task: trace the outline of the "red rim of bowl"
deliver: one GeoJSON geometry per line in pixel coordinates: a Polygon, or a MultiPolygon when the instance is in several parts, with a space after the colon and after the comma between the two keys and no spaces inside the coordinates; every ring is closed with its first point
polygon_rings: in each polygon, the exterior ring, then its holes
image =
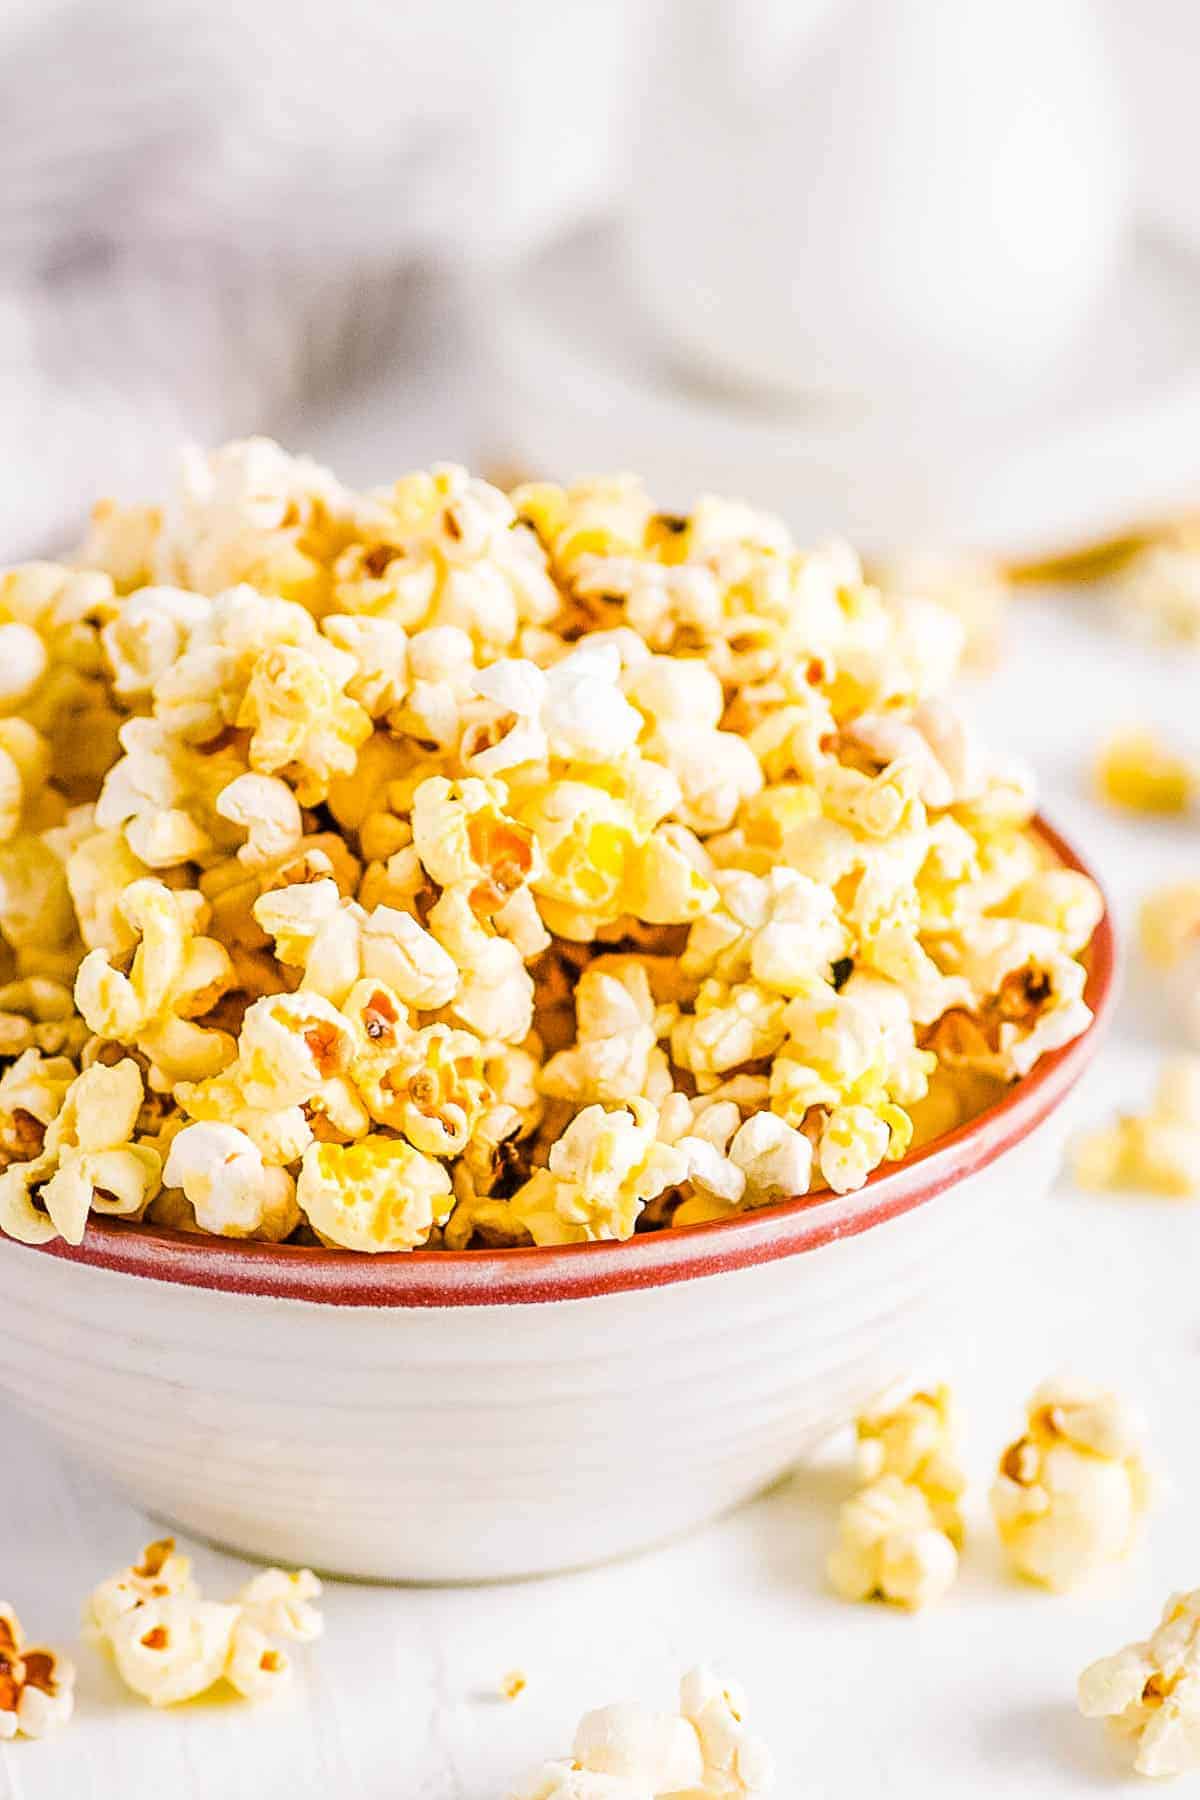
{"type": "MultiPolygon", "coordinates": [[[[135,1276],[211,1290],[343,1306],[422,1308],[553,1302],[670,1284],[791,1256],[869,1229],[918,1206],[993,1161],[1031,1132],[1066,1097],[1093,1058],[1114,999],[1116,950],[1108,907],[1092,939],[1085,997],[1095,1016],[1083,1035],[1046,1056],[996,1103],[958,1128],[874,1175],[855,1193],[788,1200],[719,1222],[650,1233],[624,1241],[557,1247],[377,1254],[218,1239],[115,1220],[91,1222],[80,1246],[58,1240],[35,1248],[44,1255],[135,1276]]],[[[1034,828],[1064,866],[1091,874],[1072,847],[1038,815],[1034,828]]]]}

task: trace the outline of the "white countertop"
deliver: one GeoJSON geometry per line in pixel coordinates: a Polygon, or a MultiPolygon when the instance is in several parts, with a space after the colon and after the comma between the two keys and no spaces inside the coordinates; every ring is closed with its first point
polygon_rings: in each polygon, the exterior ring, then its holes
{"type": "MultiPolygon", "coordinates": [[[[1083,1664],[1147,1632],[1169,1590],[1199,1583],[1200,1434],[1195,1430],[1200,1364],[1196,1269],[1200,1206],[1079,1196],[1062,1187],[1049,1203],[1044,1240],[996,1280],[981,1304],[971,1363],[951,1370],[965,1403],[974,1486],[963,1575],[943,1607],[920,1618],[840,1603],[823,1590],[822,1567],[845,1477],[834,1467],[808,1471],[734,1515],[675,1545],[625,1564],[541,1582],[452,1590],[327,1586],[325,1640],[305,1653],[293,1693],[270,1708],[201,1703],[158,1715],[128,1695],[93,1651],[76,1643],[79,1604],[98,1579],[127,1562],[156,1529],[138,1510],[59,1457],[31,1426],[0,1406],[0,1590],[37,1636],[71,1649],[79,1667],[77,1719],[57,1740],[0,1746],[0,1800],[476,1800],[500,1800],[525,1765],[566,1750],[579,1713],[613,1698],[643,1694],[669,1703],[679,1672],[700,1658],[719,1662],[748,1686],[754,1719],[778,1756],[781,1799],[861,1796],[1063,1796],[1137,1791],[1101,1730],[1074,1715],[1073,1681],[1083,1664]],[[1026,1391],[1058,1366],[1110,1381],[1145,1411],[1153,1446],[1172,1483],[1131,1562],[1069,1598],[1017,1586],[1002,1571],[986,1515],[986,1478],[996,1454],[1016,1431],[1026,1391]],[[496,1697],[500,1675],[516,1665],[528,1672],[528,1691],[513,1705],[496,1697]]],[[[1108,723],[1144,715],[1182,733],[1192,720],[1198,663],[1187,654],[1145,650],[1109,632],[1085,599],[1016,603],[1008,654],[999,672],[973,699],[989,730],[1035,758],[1051,815],[1088,850],[1106,878],[1120,920],[1151,882],[1200,868],[1196,822],[1165,826],[1107,815],[1086,796],[1085,758],[1108,723]]],[[[1169,1034],[1155,1017],[1147,981],[1133,957],[1116,1029],[1089,1082],[1093,1113],[1144,1097],[1169,1034]]],[[[244,1563],[188,1544],[216,1598],[246,1579],[244,1563]]]]}

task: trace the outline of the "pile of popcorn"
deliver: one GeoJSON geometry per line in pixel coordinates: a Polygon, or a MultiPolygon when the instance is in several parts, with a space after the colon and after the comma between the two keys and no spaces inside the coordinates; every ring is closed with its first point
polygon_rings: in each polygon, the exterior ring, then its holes
{"type": "Polygon", "coordinates": [[[359,496],[309,461],[256,439],[188,460],[165,508],[101,506],[76,563],[17,566],[0,578],[0,1227],[22,1241],[80,1240],[92,1213],[212,1234],[380,1251],[571,1243],[721,1217],[786,1196],[857,1189],[879,1164],[960,1123],[1088,1025],[1083,954],[1102,910],[1094,885],[1053,862],[1032,831],[1028,775],[985,752],[941,696],[961,651],[962,628],[944,608],[879,592],[846,549],[799,552],[777,521],[739,504],[703,498],[687,518],[659,513],[633,478],[502,491],[447,465],[359,496]]]}

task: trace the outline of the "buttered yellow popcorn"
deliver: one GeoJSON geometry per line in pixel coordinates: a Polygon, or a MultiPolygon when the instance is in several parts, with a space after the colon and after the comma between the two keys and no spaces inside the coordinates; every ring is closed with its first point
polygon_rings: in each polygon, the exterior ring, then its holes
{"type": "Polygon", "coordinates": [[[1088,1666],[1078,1679],[1078,1705],[1084,1717],[1105,1719],[1116,1736],[1133,1744],[1135,1771],[1149,1777],[1171,1776],[1200,1768],[1200,1589],[1172,1595],[1164,1608],[1160,1622],[1147,1641],[1135,1643],[1088,1666]]]}
{"type": "Polygon", "coordinates": [[[1200,1190],[1200,1056],[1173,1058],[1162,1069],[1152,1103],[1144,1113],[1122,1114],[1110,1125],[1080,1135],[1071,1147],[1071,1170],[1078,1185],[1091,1190],[1136,1190],[1178,1197],[1190,1197],[1200,1190]]]}
{"type": "Polygon", "coordinates": [[[1113,806],[1144,813],[1180,813],[1188,807],[1196,790],[1197,770],[1190,760],[1174,751],[1154,732],[1146,729],[1131,729],[1116,734],[1107,741],[1097,757],[1095,775],[1101,796],[1113,806]]]}
{"type": "Polygon", "coordinates": [[[511,1199],[511,1211],[538,1244],[581,1242],[601,1238],[629,1238],[647,1201],[687,1178],[688,1164],[683,1152],[657,1141],[657,1111],[647,1102],[634,1098],[623,1108],[608,1113],[599,1103],[579,1112],[550,1152],[548,1169],[538,1171],[511,1199]]]}
{"type": "Polygon", "coordinates": [[[347,1146],[332,1143],[312,1145],[303,1155],[296,1199],[312,1227],[325,1243],[370,1253],[411,1250],[425,1242],[434,1226],[444,1223],[454,1205],[450,1179],[443,1165],[399,1139],[373,1135],[347,1146]]]}
{"type": "Polygon", "coordinates": [[[1138,1437],[1126,1412],[1113,1394],[1084,1383],[1058,1380],[1045,1383],[1030,1399],[1025,1433],[1003,1453],[991,1493],[991,1504],[999,1535],[1015,1568],[1028,1578],[1059,1592],[1071,1588],[1098,1568],[1125,1555],[1134,1540],[1149,1499],[1149,1481],[1138,1437]]]}
{"type": "MultiPolygon", "coordinates": [[[[311,461],[253,439],[185,457],[162,505],[100,506],[76,566],[32,563],[0,573],[0,1191],[11,1229],[41,1239],[107,1208],[206,1235],[442,1249],[578,1242],[710,1221],[819,1190],[854,1191],[882,1164],[970,1118],[1088,1024],[1086,954],[1103,902],[1085,875],[1059,867],[1034,828],[1029,774],[985,745],[944,694],[964,641],[951,607],[876,586],[847,546],[803,550],[772,515],[709,495],[684,514],[662,512],[632,475],[504,491],[449,463],[355,494],[311,461]],[[76,1142],[76,1081],[126,1065],[142,1096],[126,1135],[76,1142]]],[[[1154,917],[1182,994],[1199,909],[1173,903],[1154,917]]],[[[241,1680],[266,1692],[279,1674],[245,1620],[234,1629],[241,1680]]]]}

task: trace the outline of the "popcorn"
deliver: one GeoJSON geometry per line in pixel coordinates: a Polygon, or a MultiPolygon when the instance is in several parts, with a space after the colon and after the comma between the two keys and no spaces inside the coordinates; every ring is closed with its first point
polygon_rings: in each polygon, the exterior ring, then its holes
{"type": "Polygon", "coordinates": [[[368,910],[341,895],[331,878],[270,890],[254,902],[254,918],[275,941],[275,955],[285,965],[303,970],[302,989],[321,995],[334,1004],[341,1003],[355,982],[366,977],[387,982],[407,1005],[429,1010],[453,1001],[462,980],[454,958],[410,914],[382,904],[368,910]]]}
{"type": "Polygon", "coordinates": [[[969,939],[944,939],[941,949],[953,972],[968,982],[975,998],[971,1010],[953,1008],[942,1017],[931,1040],[939,1057],[952,1066],[962,1066],[1011,1078],[1027,1074],[1041,1055],[1074,1039],[1092,1018],[1083,996],[1085,969],[1063,948],[1057,933],[1042,925],[991,919],[976,922],[969,939]]]}
{"type": "Polygon", "coordinates": [[[127,1687],[155,1707],[162,1708],[188,1701],[207,1691],[224,1675],[231,1656],[238,1611],[235,1606],[178,1597],[149,1598],[114,1621],[105,1638],[118,1672],[127,1687]]]}
{"type": "Polygon", "coordinates": [[[741,1688],[700,1665],[685,1674],[681,1681],[678,1713],[658,1712],[638,1702],[617,1703],[586,1714],[578,1726],[570,1759],[547,1764],[512,1793],[511,1800],[705,1800],[749,1800],[774,1790],[774,1762],[765,1745],[744,1726],[745,1699],[741,1688]]]}
{"type": "Polygon", "coordinates": [[[1096,759],[1095,776],[1101,797],[1115,807],[1146,813],[1178,813],[1187,810],[1197,786],[1197,770],[1191,761],[1175,752],[1149,729],[1129,729],[1113,735],[1103,746],[1096,759]]]}
{"type": "Polygon", "coordinates": [[[151,701],[158,682],[186,650],[192,633],[208,619],[212,608],[206,598],[176,587],[142,587],[126,598],[118,613],[103,626],[99,637],[112,674],[113,691],[126,702],[151,701]]]}
{"type": "Polygon", "coordinates": [[[1149,1498],[1149,1479],[1131,1423],[1114,1395],[1086,1384],[1057,1380],[1043,1384],[1030,1399],[1026,1432],[1003,1453],[990,1497],[999,1535],[1016,1570],[1058,1592],[1070,1588],[1105,1563],[1122,1557],[1132,1544],[1149,1498]]]}
{"type": "Polygon", "coordinates": [[[533,1022],[533,982],[525,968],[519,948],[509,940],[491,932],[477,919],[467,884],[446,888],[428,914],[430,929],[459,972],[457,989],[448,1003],[455,1016],[481,1036],[517,1043],[527,1036],[533,1022]]]}
{"type": "Polygon", "coordinates": [[[585,1714],[578,1725],[572,1747],[573,1760],[587,1770],[643,1784],[651,1794],[672,1794],[700,1787],[704,1774],[702,1753],[692,1721],[680,1715],[653,1711],[636,1702],[617,1703],[585,1714]]]}
{"type": "Polygon", "coordinates": [[[1163,1068],[1151,1106],[1144,1114],[1121,1114],[1113,1124],[1081,1135],[1071,1147],[1071,1171],[1079,1186],[1093,1190],[1139,1190],[1175,1197],[1192,1197],[1200,1188],[1200,1057],[1183,1057],[1170,1060],[1163,1068]]]}
{"type": "Polygon", "coordinates": [[[184,1126],[172,1141],[162,1175],[165,1187],[182,1189],[201,1229],[216,1235],[239,1238],[254,1237],[276,1242],[288,1237],[301,1218],[295,1200],[295,1183],[286,1169],[267,1166],[257,1145],[243,1132],[228,1124],[202,1122],[184,1126]]]}
{"type": "Polygon", "coordinates": [[[649,1076],[650,1066],[657,1049],[656,1010],[644,966],[635,961],[601,960],[582,972],[576,992],[578,1034],[576,1044],[547,1060],[539,1084],[545,1094],[583,1104],[597,1101],[619,1103],[623,1096],[644,1092],[649,1076]]]}
{"type": "Polygon", "coordinates": [[[745,1727],[746,1699],[740,1685],[726,1681],[702,1665],[684,1675],[680,1690],[680,1713],[693,1726],[700,1744],[703,1769],[699,1789],[703,1795],[723,1796],[725,1800],[744,1800],[773,1791],[775,1778],[774,1761],[764,1742],[745,1727]]]}
{"type": "Polygon", "coordinates": [[[319,651],[316,644],[307,648],[282,644],[264,652],[256,661],[235,723],[251,731],[248,753],[252,769],[269,775],[282,772],[290,777],[300,804],[311,806],[327,797],[332,777],[353,771],[358,749],[371,734],[372,720],[362,707],[341,691],[356,673],[353,658],[328,643],[319,651]]]}
{"type": "Polygon", "coordinates": [[[1133,558],[1122,573],[1113,596],[1118,617],[1140,635],[1192,644],[1200,637],[1200,562],[1193,548],[1166,542],[1149,546],[1133,558]]]}
{"type": "Polygon", "coordinates": [[[879,1598],[914,1611],[941,1598],[956,1579],[958,1556],[951,1538],[938,1527],[931,1504],[921,1487],[889,1472],[844,1503],[839,1516],[839,1539],[826,1564],[831,1585],[841,1597],[854,1601],[879,1598]]]}
{"type": "Polygon", "coordinates": [[[1200,1047],[1200,881],[1182,881],[1153,891],[1142,904],[1139,922],[1140,945],[1149,964],[1171,979],[1165,984],[1167,1001],[1188,1040],[1200,1047]]]}
{"type": "Polygon", "coordinates": [[[510,1210],[537,1244],[581,1242],[600,1238],[630,1238],[645,1203],[688,1177],[688,1162],[683,1153],[657,1141],[658,1112],[647,1102],[636,1098],[612,1113],[597,1103],[580,1111],[550,1150],[548,1167],[538,1172],[511,1197],[510,1210]]]}
{"type": "Polygon", "coordinates": [[[111,1652],[119,1674],[129,1688],[157,1708],[182,1703],[210,1690],[222,1678],[247,1699],[259,1700],[283,1688],[290,1676],[290,1663],[278,1640],[308,1643],[320,1635],[324,1621],[310,1603],[321,1591],[321,1584],[311,1572],[268,1569],[252,1579],[228,1605],[205,1601],[191,1576],[188,1560],[175,1554],[173,1539],[147,1546],[141,1563],[99,1585],[85,1608],[85,1627],[96,1641],[111,1652]]]}
{"type": "Polygon", "coordinates": [[[301,1210],[324,1243],[370,1253],[415,1249],[426,1241],[434,1226],[444,1224],[454,1205],[450,1179],[442,1165],[397,1138],[369,1135],[346,1147],[331,1143],[311,1145],[302,1158],[296,1197],[301,1210]]]}
{"type": "Polygon", "coordinates": [[[1012,595],[1002,568],[981,558],[948,555],[926,551],[911,551],[892,558],[872,573],[886,594],[915,594],[944,608],[958,620],[964,630],[964,663],[983,670],[992,666],[998,658],[1003,619],[1012,595]]]}
{"type": "Polygon", "coordinates": [[[195,892],[176,893],[159,881],[147,878],[133,882],[124,892],[119,908],[138,941],[128,976],[113,966],[107,951],[98,947],[82,958],[75,984],[76,1004],[93,1032],[137,1048],[150,1060],[152,1085],[166,1086],[177,1080],[200,1080],[231,1062],[235,1048],[225,1032],[193,1022],[214,1004],[234,978],[228,953],[218,941],[202,934],[208,910],[195,892]]]}
{"type": "Polygon", "coordinates": [[[97,1641],[103,1641],[120,1619],[151,1600],[173,1598],[189,1601],[199,1599],[199,1590],[191,1574],[191,1560],[177,1553],[174,1538],[165,1538],[151,1543],[144,1548],[140,1562],[103,1581],[92,1593],[84,1609],[83,1622],[86,1635],[97,1641]]]}
{"type": "Polygon", "coordinates": [[[0,1603],[0,1743],[20,1735],[33,1739],[47,1736],[67,1723],[73,1714],[75,1669],[68,1659],[46,1648],[27,1644],[19,1620],[10,1605],[0,1603]]]}
{"type": "Polygon", "coordinates": [[[1200,1766],[1200,1591],[1172,1594],[1165,1607],[1159,1624],[1148,1640],[1131,1645],[1088,1666],[1078,1680],[1078,1705],[1084,1717],[1106,1719],[1116,1736],[1133,1741],[1135,1770],[1144,1775],[1157,1778],[1186,1772],[1200,1766]]]}
{"type": "Polygon", "coordinates": [[[745,1202],[751,1206],[798,1197],[808,1192],[813,1158],[811,1140],[770,1112],[760,1111],[748,1118],[736,1131],[729,1148],[730,1159],[745,1177],[745,1202]]]}
{"type": "Polygon", "coordinates": [[[889,1474],[918,1487],[925,1496],[937,1527],[957,1548],[961,1547],[963,1528],[960,1501],[967,1485],[956,1452],[957,1428],[949,1389],[944,1384],[931,1391],[915,1391],[899,1402],[860,1416],[857,1422],[859,1474],[867,1484],[889,1474]]]}
{"type": "Polygon", "coordinates": [[[0,1175],[0,1228],[19,1241],[40,1245],[59,1236],[76,1245],[82,1241],[90,1212],[139,1217],[161,1183],[161,1158],[151,1146],[132,1143],[143,1098],[142,1078],[135,1062],[125,1058],[111,1067],[95,1063],[71,1082],[56,1113],[46,1127],[40,1152],[28,1160],[11,1162],[0,1175]]]}
{"type": "MultiPolygon", "coordinates": [[[[504,492],[448,464],[354,495],[316,465],[255,439],[186,457],[164,508],[99,506],[80,567],[32,563],[0,574],[0,1222],[41,1240],[107,1209],[209,1235],[406,1249],[577,1242],[716,1219],[823,1187],[852,1192],[883,1162],[968,1119],[1089,1023],[1083,960],[1102,905],[1088,878],[1057,866],[1033,831],[1029,776],[986,750],[942,695],[964,637],[947,606],[875,588],[845,545],[799,550],[779,519],[707,496],[685,516],[659,512],[632,476],[504,492]],[[118,1134],[76,1131],[83,1073],[126,1065],[118,1134]]],[[[1153,917],[1187,994],[1194,911],[1186,894],[1153,917]]],[[[247,1684],[273,1679],[247,1622],[233,1630],[247,1684]]],[[[948,596],[961,575],[917,583],[948,596]]]]}
{"type": "Polygon", "coordinates": [[[303,820],[298,800],[286,783],[275,777],[247,773],[238,777],[220,792],[215,802],[217,813],[247,831],[247,842],[238,849],[238,859],[251,869],[265,868],[297,852],[303,835],[303,820]]]}

